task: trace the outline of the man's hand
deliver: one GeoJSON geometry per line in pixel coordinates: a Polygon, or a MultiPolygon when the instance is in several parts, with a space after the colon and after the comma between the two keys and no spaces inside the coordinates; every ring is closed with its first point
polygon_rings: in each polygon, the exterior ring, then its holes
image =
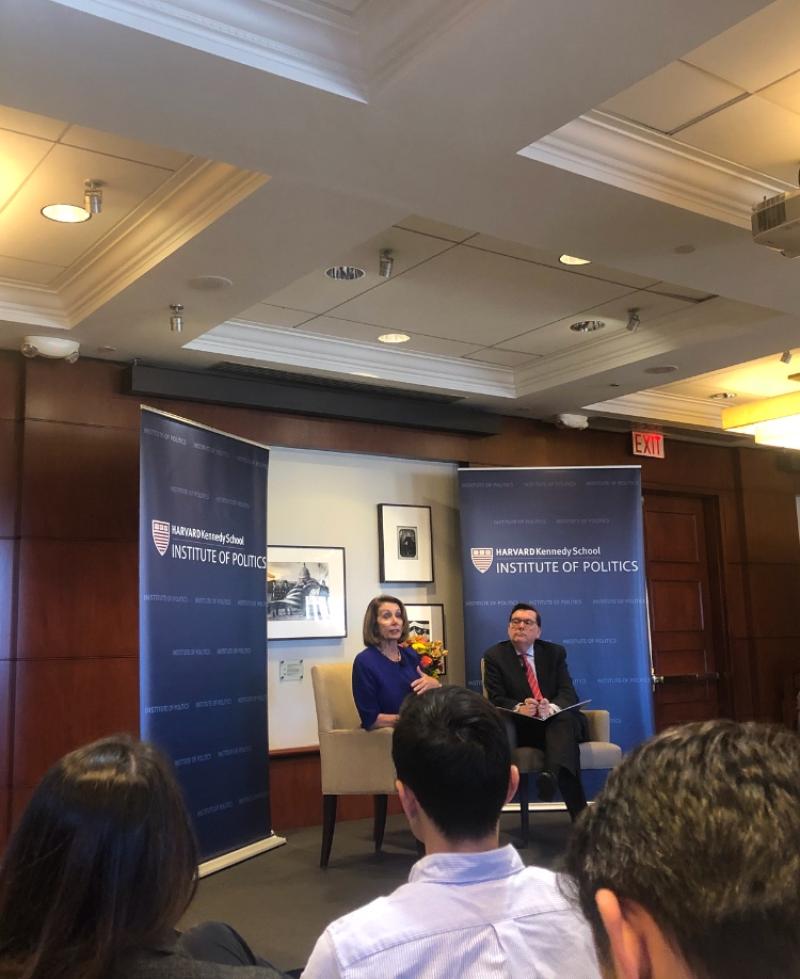
{"type": "Polygon", "coordinates": [[[538,717],[538,703],[532,698],[526,698],[526,700],[518,705],[516,709],[516,712],[523,714],[529,717],[538,717]]]}
{"type": "Polygon", "coordinates": [[[543,698],[538,701],[538,716],[543,719],[546,719],[555,713],[551,704],[546,698],[543,698]]]}
{"type": "Polygon", "coordinates": [[[411,688],[415,694],[421,694],[429,690],[441,686],[440,682],[435,678],[425,674],[418,665],[417,670],[419,677],[411,683],[411,688]]]}

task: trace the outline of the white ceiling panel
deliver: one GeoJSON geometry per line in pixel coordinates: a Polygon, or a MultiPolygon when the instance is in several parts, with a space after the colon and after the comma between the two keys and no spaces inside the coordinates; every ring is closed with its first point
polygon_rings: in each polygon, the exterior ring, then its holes
{"type": "MultiPolygon", "coordinates": [[[[742,404],[752,400],[792,393],[800,389],[798,382],[790,379],[789,375],[797,371],[796,363],[791,365],[783,364],[780,360],[780,351],[773,355],[724,369],[704,374],[657,388],[659,392],[687,397],[706,398],[714,393],[723,391],[736,394],[738,398],[727,404],[742,404]]],[[[794,350],[795,355],[800,354],[800,350],[794,350]]]]}
{"type": "Polygon", "coordinates": [[[798,162],[800,155],[800,116],[758,96],[751,96],[681,131],[679,140],[716,155],[778,178],[793,184],[797,184],[798,162]]]}
{"type": "Polygon", "coordinates": [[[800,0],[778,0],[687,54],[683,59],[749,92],[755,92],[800,68],[800,0]]]}
{"type": "Polygon", "coordinates": [[[518,335],[579,310],[589,308],[631,291],[627,286],[615,285],[463,246],[458,246],[429,262],[342,306],[339,312],[351,319],[380,325],[390,330],[415,333],[489,346],[518,335]]]}
{"type": "MultiPolygon", "coordinates": [[[[0,159],[3,163],[0,167],[0,209],[4,208],[9,200],[19,189],[35,167],[44,159],[51,147],[50,143],[42,139],[0,129],[0,159]]],[[[3,223],[8,227],[8,214],[3,214],[3,223]]]]}
{"type": "Polygon", "coordinates": [[[800,114],[800,70],[772,85],[759,92],[759,97],[782,107],[794,113],[800,114]]]}
{"type": "Polygon", "coordinates": [[[0,129],[5,129],[32,136],[53,141],[57,140],[68,124],[62,121],[5,106],[0,106],[0,129]]]}
{"type": "Polygon", "coordinates": [[[174,171],[190,159],[189,155],[167,148],[147,145],[139,141],[126,138],[76,125],[71,125],[60,141],[76,147],[174,171]]]}
{"type": "Polygon", "coordinates": [[[677,60],[649,76],[598,107],[662,132],[668,133],[742,94],[741,89],[689,64],[677,60]]]}
{"type": "Polygon", "coordinates": [[[96,154],[57,144],[5,209],[0,227],[0,254],[10,254],[23,259],[57,265],[69,266],[89,247],[105,234],[170,176],[169,171],[96,154]],[[88,176],[105,182],[103,212],[85,223],[69,225],[52,222],[38,215],[42,206],[49,203],[82,203],[83,183],[88,176]],[[38,221],[24,220],[30,214],[37,215],[38,221]]]}
{"type": "Polygon", "coordinates": [[[43,286],[49,284],[63,271],[63,267],[31,261],[27,261],[5,256],[0,256],[0,279],[12,280],[17,284],[29,284],[43,286]]]}
{"type": "Polygon", "coordinates": [[[461,242],[473,236],[475,232],[422,217],[418,215],[411,215],[396,223],[398,227],[455,242],[461,242]]]}
{"type": "Polygon", "coordinates": [[[360,279],[349,282],[329,279],[322,268],[300,278],[286,287],[264,298],[268,304],[316,313],[325,313],[367,291],[396,280],[403,272],[453,246],[450,242],[405,230],[397,227],[392,227],[352,251],[339,255],[331,255],[330,265],[353,265],[364,269],[366,274],[360,279]],[[386,280],[378,274],[379,252],[384,248],[392,249],[394,264],[392,279],[386,280]]]}
{"type": "Polygon", "coordinates": [[[645,288],[655,283],[657,280],[601,265],[591,261],[591,256],[583,254],[581,249],[576,245],[559,253],[499,239],[489,235],[479,234],[469,240],[466,246],[496,253],[551,267],[573,275],[579,275],[638,288],[645,288]],[[590,259],[590,264],[582,266],[566,266],[559,262],[559,255],[564,253],[590,259]]]}
{"type": "Polygon", "coordinates": [[[504,349],[547,356],[578,348],[597,339],[606,339],[610,336],[627,334],[628,310],[638,308],[641,322],[640,329],[643,333],[650,329],[659,329],[659,323],[668,323],[662,318],[691,306],[692,304],[642,291],[628,295],[622,300],[616,300],[565,318],[500,345],[504,349]],[[593,333],[578,333],[569,328],[574,321],[600,319],[606,327],[593,333]]]}
{"type": "Polygon", "coordinates": [[[392,351],[407,351],[455,357],[459,357],[474,352],[478,345],[414,334],[410,334],[410,341],[395,345],[379,343],[378,337],[386,332],[385,329],[365,323],[349,321],[332,317],[320,316],[300,327],[297,332],[309,333],[376,344],[389,355],[392,351]]]}
{"type": "Polygon", "coordinates": [[[280,307],[264,303],[259,303],[237,315],[235,319],[271,326],[287,328],[293,328],[309,320],[314,314],[303,311],[280,307]]]}

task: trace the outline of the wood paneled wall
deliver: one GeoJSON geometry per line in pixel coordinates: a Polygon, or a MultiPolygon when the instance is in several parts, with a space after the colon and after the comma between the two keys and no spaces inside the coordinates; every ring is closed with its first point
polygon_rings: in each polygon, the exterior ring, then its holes
{"type": "MultiPolygon", "coordinates": [[[[121,393],[122,367],[89,360],[70,365],[0,354],[0,838],[21,810],[45,769],[67,749],[115,730],[136,730],[138,713],[137,633],[138,399],[121,393]]],[[[780,719],[783,685],[788,674],[800,672],[800,623],[794,609],[800,592],[800,553],[795,506],[800,477],[778,472],[775,453],[668,442],[666,460],[644,460],[643,477],[646,488],[700,496],[709,504],[719,545],[727,681],[734,716],[780,719]]],[[[499,436],[471,437],[182,402],[151,402],[159,407],[229,432],[272,445],[413,457],[488,465],[594,465],[631,463],[628,436],[613,433],[564,431],[521,419],[507,419],[499,436]]],[[[281,829],[320,822],[318,756],[303,751],[276,754],[272,766],[275,827],[281,829]]],[[[367,815],[369,802],[357,799],[343,807],[342,816],[367,815]]]]}

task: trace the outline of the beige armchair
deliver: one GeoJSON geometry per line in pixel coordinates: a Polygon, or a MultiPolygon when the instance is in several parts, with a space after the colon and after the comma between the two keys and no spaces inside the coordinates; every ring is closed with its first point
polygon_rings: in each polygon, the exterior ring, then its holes
{"type": "Polygon", "coordinates": [[[380,850],[383,840],[389,794],[396,794],[394,765],[391,756],[392,730],[387,728],[368,732],[362,729],[352,694],[352,665],[348,663],[314,665],[311,671],[318,723],[323,803],[323,824],[320,866],[327,868],[334,834],[338,795],[369,794],[374,796],[374,839],[376,851],[380,850]]]}
{"type": "MultiPolygon", "coordinates": [[[[610,742],[610,716],[608,711],[601,709],[586,709],[581,712],[586,716],[588,724],[588,740],[579,745],[581,770],[612,769],[621,761],[622,753],[620,746],[610,742]]],[[[530,776],[543,772],[545,760],[543,751],[537,748],[516,745],[516,728],[513,721],[509,715],[504,713],[503,717],[512,751],[512,762],[519,768],[520,778],[518,796],[520,805],[521,845],[527,847],[529,839],[530,776]]],[[[483,684],[484,663],[481,659],[481,679],[483,684]]],[[[485,685],[483,691],[486,697],[485,685]]]]}

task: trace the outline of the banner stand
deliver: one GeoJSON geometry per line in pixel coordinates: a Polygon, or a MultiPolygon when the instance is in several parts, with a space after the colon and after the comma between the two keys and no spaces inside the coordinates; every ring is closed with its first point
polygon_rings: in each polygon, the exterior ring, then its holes
{"type": "Polygon", "coordinates": [[[198,875],[201,879],[240,863],[266,852],[286,844],[286,839],[275,834],[265,839],[201,863],[198,869],[198,875]]]}

